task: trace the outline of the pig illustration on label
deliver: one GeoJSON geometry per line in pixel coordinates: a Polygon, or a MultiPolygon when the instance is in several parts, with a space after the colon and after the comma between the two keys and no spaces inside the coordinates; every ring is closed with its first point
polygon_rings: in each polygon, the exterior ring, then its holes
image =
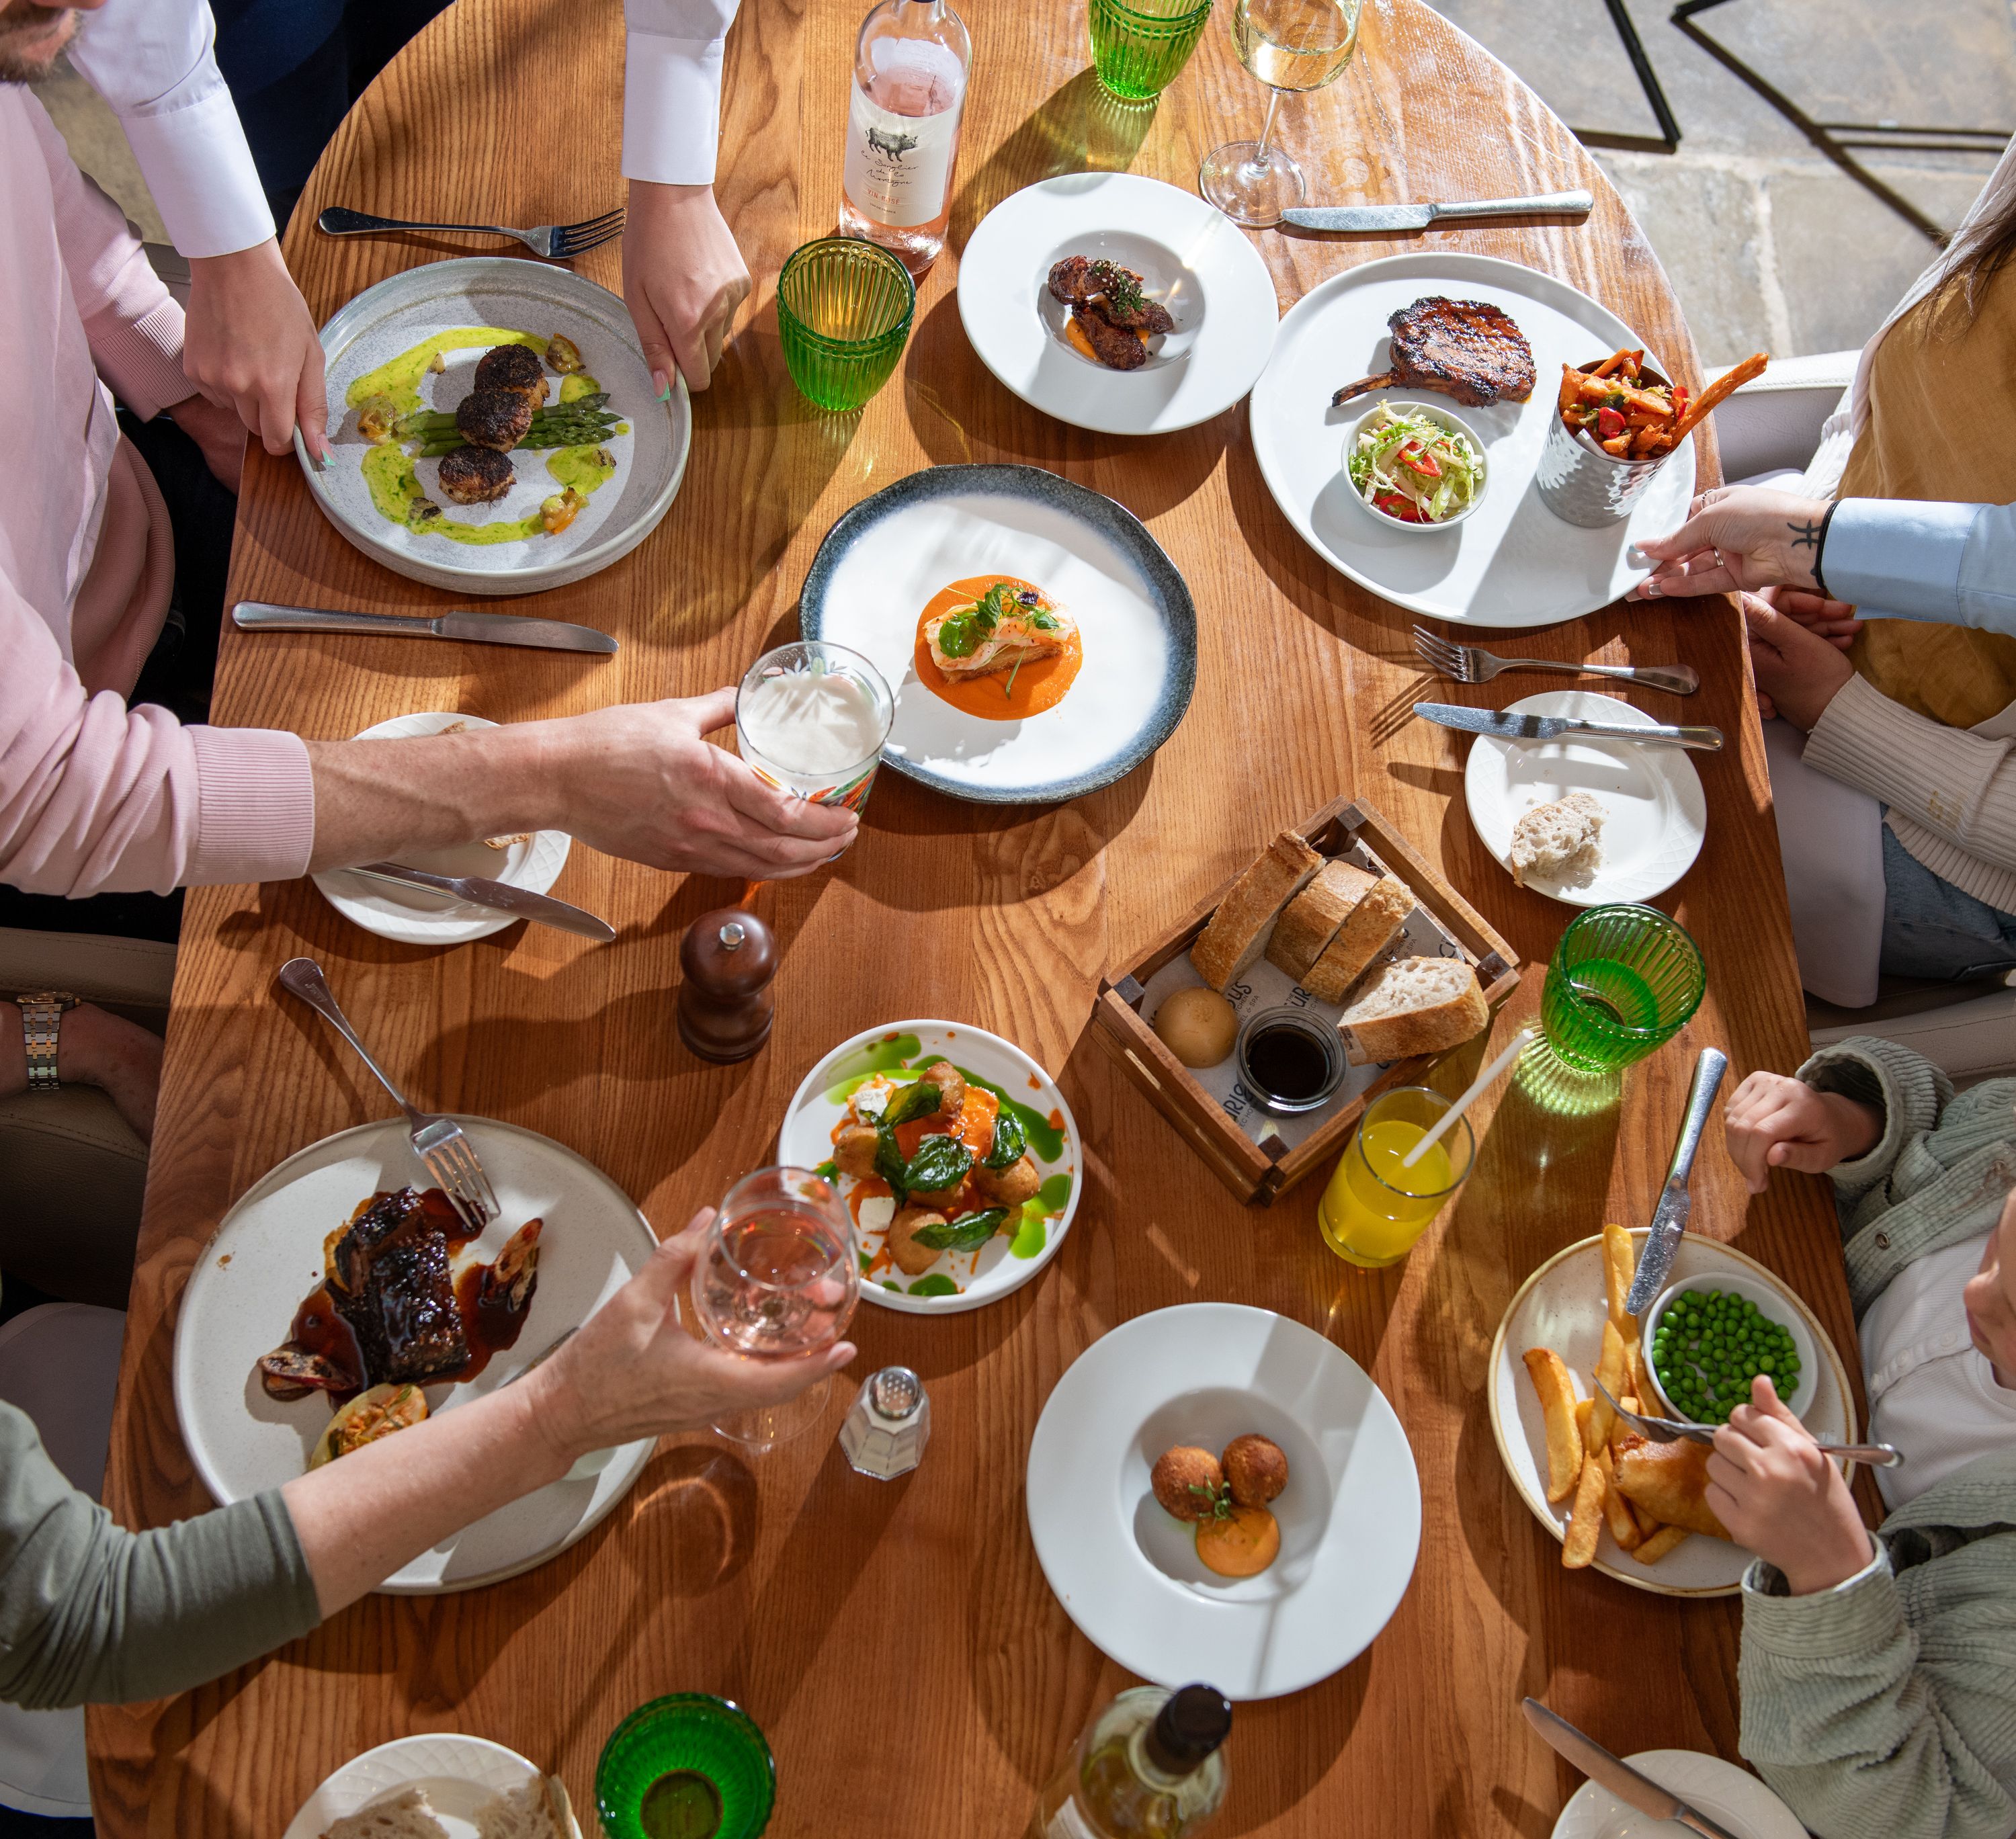
{"type": "Polygon", "coordinates": [[[886,132],[883,130],[870,128],[866,136],[869,149],[884,155],[892,161],[900,162],[905,153],[915,149],[920,144],[920,137],[913,134],[886,132]]]}

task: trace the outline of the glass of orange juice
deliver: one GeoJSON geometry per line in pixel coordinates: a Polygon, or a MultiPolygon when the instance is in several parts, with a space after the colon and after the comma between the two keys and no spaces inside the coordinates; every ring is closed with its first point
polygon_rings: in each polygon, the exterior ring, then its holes
{"type": "Polygon", "coordinates": [[[1424,1087],[1402,1087],[1386,1092],[1367,1107],[1319,1202],[1317,1218],[1326,1242],[1340,1257],[1364,1267],[1383,1267],[1402,1260],[1471,1170],[1475,1144],[1467,1118],[1460,1117],[1411,1168],[1402,1166],[1403,1159],[1449,1109],[1453,1100],[1424,1087]]]}

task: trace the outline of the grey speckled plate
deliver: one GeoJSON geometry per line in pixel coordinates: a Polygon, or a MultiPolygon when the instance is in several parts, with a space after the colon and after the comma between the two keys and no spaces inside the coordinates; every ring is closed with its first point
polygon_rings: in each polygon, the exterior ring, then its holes
{"type": "Polygon", "coordinates": [[[1183,719],[1195,685],[1197,642],[1195,606],[1179,570],[1139,520],[1114,501],[1039,467],[1011,465],[958,465],[927,469],[902,479],[853,507],[833,525],[815,556],[801,597],[802,636],[846,644],[874,660],[897,693],[897,714],[884,758],[894,770],[957,797],[990,804],[1068,800],[1113,783],[1150,757],[1183,719]],[[992,720],[963,712],[919,681],[915,656],[918,621],[927,602],[952,581],[995,572],[1035,583],[1079,624],[1083,664],[1067,693],[1053,707],[1018,720],[992,720]]]}
{"type": "MultiPolygon", "coordinates": [[[[691,446],[692,416],[682,379],[668,403],[658,404],[627,310],[618,297],[567,270],[527,260],[494,257],[446,260],[391,276],[351,300],[322,329],[334,464],[318,472],[297,435],[295,452],[318,505],[351,543],[398,574],[463,594],[523,595],[576,581],[609,565],[638,545],[661,520],[678,490],[691,446]],[[478,547],[402,527],[376,509],[360,467],[369,448],[346,394],[356,380],[429,337],[450,329],[487,326],[571,338],[632,431],[607,441],[618,467],[566,531],[478,547]]],[[[436,460],[416,462],[420,482],[448,516],[463,522],[512,521],[529,515],[560,486],[546,471],[546,452],[520,451],[512,455],[517,480],[507,498],[491,506],[457,506],[435,489],[436,460]]],[[[420,395],[428,406],[452,409],[465,397],[483,345],[445,353],[447,371],[423,376],[420,395]]]]}

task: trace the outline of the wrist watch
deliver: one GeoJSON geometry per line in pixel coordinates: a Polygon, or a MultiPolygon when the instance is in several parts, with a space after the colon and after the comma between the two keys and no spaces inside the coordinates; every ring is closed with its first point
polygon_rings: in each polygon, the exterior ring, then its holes
{"type": "Polygon", "coordinates": [[[26,1056],[28,1090],[52,1092],[59,1089],[57,1067],[61,1020],[63,1013],[80,1005],[79,997],[59,990],[23,993],[15,998],[21,1013],[26,1056]]]}

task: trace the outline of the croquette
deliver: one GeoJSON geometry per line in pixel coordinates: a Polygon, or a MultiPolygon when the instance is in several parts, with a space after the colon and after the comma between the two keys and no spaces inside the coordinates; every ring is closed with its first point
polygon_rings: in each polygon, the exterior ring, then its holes
{"type": "Polygon", "coordinates": [[[834,1161],[840,1173],[852,1177],[865,1179],[877,1173],[875,1160],[879,1142],[879,1133],[873,1125],[857,1125],[843,1128],[834,1141],[834,1161]]]}
{"type": "Polygon", "coordinates": [[[1006,1169],[995,1170],[977,1164],[972,1172],[974,1186],[991,1206],[1017,1207],[1035,1195],[1041,1184],[1041,1177],[1032,1160],[1025,1154],[1006,1169]]]}
{"type": "Polygon", "coordinates": [[[505,453],[481,446],[469,446],[454,450],[441,458],[438,476],[442,492],[457,503],[469,505],[494,502],[506,495],[514,481],[513,464],[505,453]]]}
{"type": "Polygon", "coordinates": [[[1150,1485],[1158,1503],[1175,1518],[1188,1522],[1199,1521],[1215,1513],[1226,1485],[1220,1463],[1208,1451],[1193,1446],[1175,1446],[1165,1452],[1152,1467],[1150,1485]]]}
{"type": "Polygon", "coordinates": [[[465,398],[455,412],[456,427],[464,440],[472,444],[505,453],[515,446],[528,431],[532,411],[531,404],[523,394],[513,390],[478,388],[465,398]]]}
{"type": "Polygon", "coordinates": [[[892,1218],[885,1240],[893,1262],[907,1276],[921,1276],[941,1256],[940,1251],[915,1243],[915,1233],[923,1227],[947,1225],[945,1215],[927,1207],[912,1205],[899,1209],[892,1218]]]}
{"type": "Polygon", "coordinates": [[[508,344],[491,348],[479,362],[474,371],[473,387],[476,390],[505,390],[523,394],[535,409],[545,402],[547,388],[545,374],[539,357],[527,346],[508,344]]]}
{"type": "Polygon", "coordinates": [[[1280,1495],[1288,1480],[1288,1465],[1284,1453],[1275,1442],[1255,1433],[1236,1437],[1225,1449],[1220,1461],[1233,1499],[1242,1507],[1263,1507],[1280,1495]]]}

